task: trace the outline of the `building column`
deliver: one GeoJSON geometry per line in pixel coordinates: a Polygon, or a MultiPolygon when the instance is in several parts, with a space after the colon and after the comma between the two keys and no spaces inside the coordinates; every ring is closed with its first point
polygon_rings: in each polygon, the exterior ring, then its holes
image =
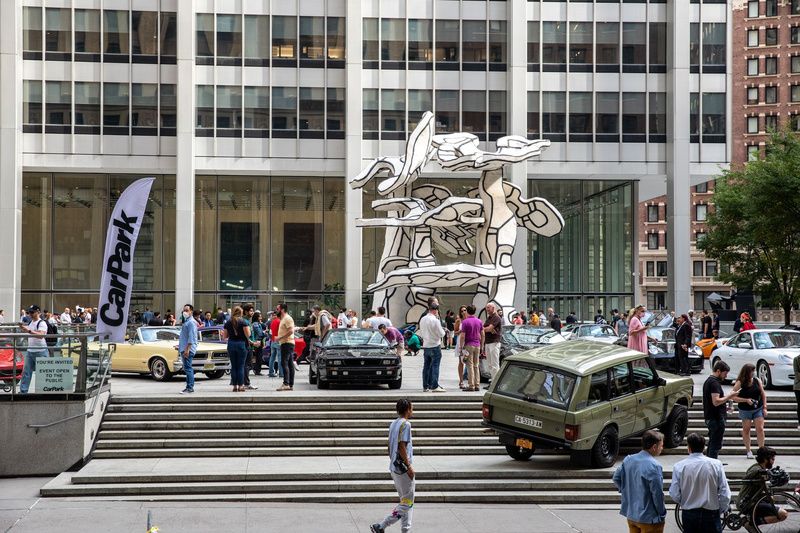
{"type": "Polygon", "coordinates": [[[362,233],[361,228],[356,227],[356,220],[362,216],[362,190],[351,188],[348,181],[362,170],[362,108],[363,104],[361,56],[362,40],[362,9],[361,2],[349,0],[346,4],[346,88],[346,141],[345,182],[345,247],[346,251],[345,278],[345,305],[360,315],[362,308],[362,273],[364,269],[362,262],[362,233]]]}
{"type": "Polygon", "coordinates": [[[195,2],[187,2],[178,19],[177,38],[177,126],[176,149],[176,231],[179,236],[176,240],[175,271],[175,300],[173,309],[181,309],[185,303],[193,301],[195,250],[195,233],[193,224],[195,208],[195,156],[194,133],[195,93],[195,2]]]}
{"type": "Polygon", "coordinates": [[[667,150],[666,154],[667,194],[667,290],[667,307],[681,314],[691,308],[691,276],[690,232],[691,226],[690,203],[690,168],[689,93],[690,81],[689,58],[690,26],[686,21],[690,20],[690,3],[686,0],[672,0],[668,3],[667,22],[670,28],[668,32],[667,81],[667,150]]]}
{"type": "Polygon", "coordinates": [[[0,265],[0,309],[4,309],[8,321],[15,322],[20,308],[21,286],[22,169],[22,134],[19,126],[22,122],[22,63],[21,40],[22,14],[21,2],[0,1],[0,249],[4,255],[0,265]]]}
{"type": "MultiPolygon", "coordinates": [[[[507,77],[507,100],[508,134],[527,137],[527,48],[523,46],[513,46],[514,43],[527,43],[527,0],[508,0],[507,5],[508,50],[507,77]]],[[[512,264],[516,277],[516,286],[514,298],[514,306],[517,311],[528,310],[528,288],[529,275],[528,246],[529,230],[518,227],[516,243],[512,259],[512,264]]],[[[527,161],[505,167],[506,179],[521,189],[524,197],[528,197],[527,161]]]]}

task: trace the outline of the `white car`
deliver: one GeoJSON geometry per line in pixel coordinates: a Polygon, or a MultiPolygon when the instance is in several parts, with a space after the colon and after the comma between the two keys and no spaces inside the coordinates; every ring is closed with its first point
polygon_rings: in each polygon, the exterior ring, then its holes
{"type": "Polygon", "coordinates": [[[619,337],[611,325],[601,324],[572,324],[563,328],[562,329],[561,335],[568,340],[577,340],[575,339],[596,341],[608,344],[612,344],[618,341],[619,337]]]}
{"type": "Polygon", "coordinates": [[[791,330],[773,329],[757,329],[739,333],[732,338],[725,344],[718,347],[712,354],[712,367],[718,361],[725,361],[730,367],[729,379],[733,382],[744,364],[750,363],[756,366],[756,375],[767,388],[774,386],[786,386],[793,385],[794,381],[793,361],[795,357],[800,356],[800,332],[791,330]]]}

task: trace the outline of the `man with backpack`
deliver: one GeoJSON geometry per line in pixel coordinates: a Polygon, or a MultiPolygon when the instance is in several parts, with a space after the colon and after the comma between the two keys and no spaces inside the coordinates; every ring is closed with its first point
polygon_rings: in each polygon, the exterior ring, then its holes
{"type": "Polygon", "coordinates": [[[60,338],[56,335],[58,335],[58,327],[57,323],[56,318],[49,310],[43,310],[44,318],[47,324],[47,333],[46,344],[51,347],[60,346],[60,338]]]}
{"type": "Polygon", "coordinates": [[[49,353],[45,337],[48,331],[48,326],[46,321],[41,318],[40,309],[39,305],[31,305],[27,311],[30,321],[28,324],[20,325],[20,328],[31,335],[28,341],[28,346],[24,358],[24,365],[22,378],[20,382],[20,392],[24,394],[28,392],[34,371],[36,367],[36,359],[40,357],[48,357],[49,353]]]}

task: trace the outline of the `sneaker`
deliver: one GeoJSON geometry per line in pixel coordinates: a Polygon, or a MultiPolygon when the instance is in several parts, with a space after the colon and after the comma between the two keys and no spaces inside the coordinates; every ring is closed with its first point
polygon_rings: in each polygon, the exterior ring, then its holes
{"type": "Polygon", "coordinates": [[[437,392],[439,393],[444,392],[448,392],[442,387],[440,386],[435,389],[434,389],[430,392],[437,392]]]}
{"type": "Polygon", "coordinates": [[[186,388],[179,393],[181,394],[189,394],[194,392],[194,390],[192,389],[186,388]]]}
{"type": "Polygon", "coordinates": [[[258,388],[257,386],[251,385],[247,385],[246,388],[248,390],[257,390],[258,388]]]}
{"type": "Polygon", "coordinates": [[[382,528],[380,524],[371,524],[370,529],[371,533],[384,533],[385,531],[383,527],[382,528]]]}
{"type": "Polygon", "coordinates": [[[275,390],[278,391],[286,391],[291,390],[291,387],[288,385],[284,384],[275,390]]]}
{"type": "Polygon", "coordinates": [[[430,389],[426,388],[422,391],[425,393],[430,392],[430,389]]]}
{"type": "Polygon", "coordinates": [[[748,450],[746,454],[746,458],[749,459],[754,459],[754,456],[751,450],[748,450]]]}
{"type": "Polygon", "coordinates": [[[296,362],[293,362],[294,367],[297,372],[298,370],[299,372],[300,368],[299,364],[295,361],[296,362]]]}

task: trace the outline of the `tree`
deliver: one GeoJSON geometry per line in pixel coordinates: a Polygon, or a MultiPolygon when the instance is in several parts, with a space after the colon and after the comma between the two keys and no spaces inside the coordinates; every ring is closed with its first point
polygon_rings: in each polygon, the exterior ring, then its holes
{"type": "Polygon", "coordinates": [[[697,246],[709,256],[727,267],[718,274],[720,279],[740,287],[753,287],[754,292],[768,295],[783,308],[785,324],[790,324],[790,311],[800,298],[800,138],[786,128],[770,134],[763,159],[749,162],[740,167],[725,171],[718,180],[713,199],[715,210],[709,214],[707,235],[697,246]]]}

